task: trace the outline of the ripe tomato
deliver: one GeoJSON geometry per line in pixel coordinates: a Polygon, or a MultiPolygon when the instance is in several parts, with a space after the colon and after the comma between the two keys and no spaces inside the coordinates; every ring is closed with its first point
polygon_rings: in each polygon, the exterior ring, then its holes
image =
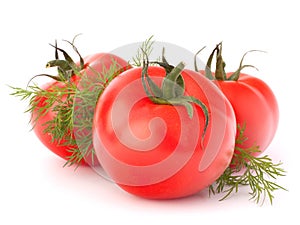
{"type": "MultiPolygon", "coordinates": [[[[83,86],[82,77],[89,77],[89,84],[93,84],[90,90],[91,92],[95,85],[99,88],[104,88],[112,77],[118,74],[123,70],[130,68],[127,62],[121,58],[115,55],[107,53],[99,53],[86,57],[84,60],[85,63],[83,68],[80,72],[81,76],[75,74],[71,76],[70,81],[60,82],[62,81],[54,81],[49,83],[42,87],[46,92],[40,96],[38,94],[33,102],[35,106],[32,112],[32,121],[34,122],[34,126],[33,130],[42,143],[49,149],[56,154],[72,164],[74,163],[85,164],[87,160],[90,165],[92,154],[85,158],[80,157],[81,153],[79,148],[75,140],[77,138],[76,134],[78,129],[74,131],[68,130],[62,134],[59,138],[53,136],[53,129],[61,124],[62,128],[64,128],[64,122],[69,119],[72,123],[75,119],[79,122],[78,118],[69,118],[67,117],[76,115],[74,111],[78,109],[78,105],[81,103],[78,96],[76,96],[77,87],[79,90],[84,88],[83,86]],[[61,118],[55,121],[57,114],[56,106],[63,103],[67,113],[63,113],[61,118]],[[55,98],[53,103],[51,100],[47,95],[55,92],[63,92],[59,95],[55,98]],[[110,70],[114,63],[114,71],[111,71],[111,77],[106,77],[106,71],[110,70]],[[50,103],[50,107],[46,106],[50,103]],[[52,127],[48,127],[50,123],[52,127]]],[[[87,127],[84,131],[85,134],[91,133],[91,128],[87,127]]],[[[96,105],[92,101],[90,112],[93,113],[93,107],[96,105]]]]}
{"type": "MultiPolygon", "coordinates": [[[[214,81],[229,100],[235,112],[237,123],[241,126],[245,125],[244,136],[248,138],[239,146],[245,149],[249,148],[254,145],[258,145],[261,152],[254,153],[257,155],[264,151],[270,144],[276,132],[279,118],[279,111],[277,102],[274,94],[268,85],[260,79],[246,74],[241,73],[237,81],[226,81],[216,80],[214,81]]],[[[228,73],[228,78],[233,73],[228,73]]]]}
{"type": "Polygon", "coordinates": [[[258,146],[260,151],[252,154],[254,155],[258,155],[264,151],[270,144],[276,132],[279,118],[279,111],[277,102],[274,94],[269,86],[265,82],[258,78],[242,73],[241,70],[245,67],[254,67],[250,65],[242,65],[244,58],[248,52],[252,52],[257,50],[248,51],[244,54],[240,63],[240,66],[236,72],[232,72],[226,73],[224,69],[226,67],[222,57],[222,43],[219,43],[211,54],[207,64],[207,68],[211,68],[211,61],[214,54],[216,51],[216,72],[212,74],[209,70],[204,71],[200,71],[200,73],[204,74],[218,86],[229,100],[234,110],[236,116],[237,124],[242,127],[246,126],[243,134],[247,139],[240,144],[237,145],[245,150],[255,145],[258,146]]]}
{"type": "MultiPolygon", "coordinates": [[[[185,95],[195,97],[207,106],[209,117],[208,127],[204,137],[203,136],[205,121],[204,111],[197,105],[193,104],[194,115],[190,118],[185,107],[177,105],[156,104],[151,101],[145,91],[141,77],[142,68],[133,68],[124,72],[111,82],[100,97],[95,110],[93,129],[93,141],[96,154],[107,175],[123,189],[132,194],[146,198],[163,199],[178,198],[194,194],[213,183],[224,171],[229,164],[233,154],[235,141],[236,127],[234,112],[229,102],[212,82],[193,71],[185,70],[181,72],[185,85],[185,95]]],[[[157,66],[149,66],[148,71],[149,76],[159,87],[166,74],[165,69],[157,66]]]]}

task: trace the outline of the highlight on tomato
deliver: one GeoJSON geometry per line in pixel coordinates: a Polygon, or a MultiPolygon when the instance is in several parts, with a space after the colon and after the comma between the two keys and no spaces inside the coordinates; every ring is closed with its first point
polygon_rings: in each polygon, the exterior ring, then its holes
{"type": "Polygon", "coordinates": [[[99,98],[95,111],[94,119],[93,140],[95,151],[101,165],[108,176],[124,190],[130,193],[141,197],[153,199],[167,199],[183,197],[195,194],[212,184],[224,171],[228,166],[232,158],[235,143],[236,129],[235,115],[229,102],[218,88],[210,81],[192,70],[184,69],[185,65],[182,61],[175,67],[169,64],[163,56],[162,61],[149,63],[148,59],[143,61],[143,66],[130,69],[122,73],[110,83],[99,98]]]}

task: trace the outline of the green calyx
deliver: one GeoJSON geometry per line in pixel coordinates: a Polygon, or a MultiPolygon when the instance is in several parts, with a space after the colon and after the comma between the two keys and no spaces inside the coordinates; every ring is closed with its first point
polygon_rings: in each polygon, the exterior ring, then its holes
{"type": "MultiPolygon", "coordinates": [[[[238,81],[239,77],[242,70],[247,67],[251,67],[257,70],[258,70],[255,66],[251,65],[243,65],[243,61],[246,55],[251,52],[263,52],[265,51],[257,50],[252,50],[248,51],[243,55],[239,65],[238,69],[228,77],[227,76],[225,70],[226,63],[224,61],[222,55],[222,42],[218,43],[211,53],[207,61],[205,71],[205,75],[208,79],[212,80],[231,81],[238,81]],[[213,75],[211,71],[211,66],[213,58],[216,53],[216,63],[215,74],[213,75]]],[[[205,48],[203,48],[196,53],[194,62],[196,71],[198,71],[196,63],[196,56],[205,48]]]]}
{"type": "Polygon", "coordinates": [[[83,58],[74,44],[75,38],[79,35],[76,35],[73,39],[73,41],[71,42],[67,40],[63,40],[66,42],[70,44],[79,57],[80,61],[80,65],[78,67],[73,60],[66,51],[62,49],[57,47],[57,42],[55,42],[55,45],[50,44],[51,46],[55,48],[55,60],[50,61],[46,64],[46,68],[53,67],[57,67],[58,71],[58,77],[61,81],[65,81],[69,79],[72,75],[78,71],[82,70],[84,67],[84,62],[83,58]],[[58,52],[59,52],[63,53],[64,59],[59,59],[59,55],[58,52]]]}
{"type": "Polygon", "coordinates": [[[152,102],[156,104],[169,105],[175,105],[184,106],[186,109],[189,117],[192,118],[194,113],[193,103],[197,105],[201,108],[204,113],[205,117],[205,125],[203,135],[205,134],[208,125],[209,119],[209,115],[208,110],[205,104],[198,99],[192,96],[188,96],[184,95],[185,89],[185,85],[184,80],[181,73],[186,65],[182,61],[175,67],[168,63],[164,56],[164,49],[163,51],[162,62],[153,62],[164,68],[166,72],[166,76],[164,78],[160,87],[149,77],[148,73],[149,61],[146,54],[146,60],[143,61],[142,78],[142,83],[145,91],[147,95],[152,102]]]}
{"type": "Polygon", "coordinates": [[[66,42],[71,45],[73,49],[79,57],[80,61],[80,65],[78,67],[74,61],[66,51],[61,48],[60,49],[57,45],[57,41],[56,40],[54,45],[50,44],[55,50],[55,59],[53,60],[48,61],[46,65],[46,68],[55,67],[57,68],[58,74],[59,75],[40,74],[33,76],[29,81],[27,85],[28,86],[30,85],[29,84],[34,78],[44,76],[48,77],[57,81],[63,81],[61,82],[69,81],[71,77],[75,74],[78,74],[83,68],[84,70],[84,60],[83,58],[74,44],[75,38],[79,35],[76,35],[71,42],[67,40],[63,40],[66,42]],[[64,59],[60,59],[59,57],[59,53],[60,51],[63,55],[64,59]]]}

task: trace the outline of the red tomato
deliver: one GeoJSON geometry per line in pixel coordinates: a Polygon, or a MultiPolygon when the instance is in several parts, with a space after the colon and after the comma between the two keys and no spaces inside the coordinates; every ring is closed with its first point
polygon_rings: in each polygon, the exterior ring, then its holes
{"type": "Polygon", "coordinates": [[[258,155],[264,151],[270,144],[276,132],[279,118],[279,111],[276,99],[272,91],[268,85],[260,79],[240,72],[245,67],[254,67],[251,65],[243,65],[244,58],[249,52],[258,51],[256,50],[252,50],[245,53],[242,58],[238,70],[234,72],[225,73],[225,63],[222,57],[222,43],[219,43],[212,52],[207,62],[207,69],[211,69],[211,63],[214,55],[216,52],[216,68],[215,73],[210,72],[210,70],[203,71],[199,71],[214,82],[222,91],[228,99],[233,107],[238,125],[245,128],[243,136],[247,138],[243,143],[238,145],[245,150],[254,146],[259,146],[259,152],[256,152],[252,155],[258,155]]]}
{"type": "MultiPolygon", "coordinates": [[[[123,189],[132,194],[146,198],[163,199],[178,198],[194,194],[213,183],[224,171],[231,161],[234,149],[236,130],[236,124],[233,110],[229,102],[212,82],[193,71],[185,70],[181,73],[185,83],[185,95],[192,96],[198,99],[207,106],[209,114],[209,121],[206,133],[203,140],[202,138],[205,121],[204,113],[198,105],[193,104],[194,113],[192,118],[189,117],[185,107],[181,106],[154,104],[146,94],[142,84],[141,77],[142,68],[134,68],[126,71],[112,81],[101,95],[95,110],[93,129],[93,142],[96,154],[107,175],[123,189]]],[[[149,75],[159,87],[167,72],[161,67],[151,66],[147,69],[149,75]]]]}
{"type": "MultiPolygon", "coordinates": [[[[38,97],[34,100],[37,102],[37,106],[32,113],[32,121],[34,121],[34,131],[37,136],[43,144],[53,152],[59,156],[66,160],[70,160],[73,150],[79,147],[76,144],[72,145],[68,144],[69,142],[65,139],[75,138],[74,131],[69,131],[66,138],[65,136],[60,140],[53,139],[53,135],[49,132],[44,132],[49,122],[55,118],[56,114],[53,110],[57,102],[51,106],[50,110],[41,116],[38,116],[41,114],[40,110],[46,105],[44,104],[49,104],[48,98],[43,96],[44,97],[38,97]]],[[[115,55],[107,53],[99,53],[86,57],[84,60],[85,64],[83,70],[79,72],[84,76],[90,77],[92,82],[94,81],[103,84],[107,82],[106,80],[96,80],[99,78],[94,74],[99,73],[101,77],[106,69],[107,71],[114,62],[116,66],[115,74],[117,74],[122,70],[129,68],[129,66],[127,62],[121,58],[115,55]]],[[[71,86],[75,84],[80,89],[82,85],[80,76],[73,75],[69,81],[72,83],[55,81],[51,82],[43,87],[43,89],[49,92],[53,92],[55,89],[60,88],[65,89],[68,85],[71,86]]],[[[83,160],[75,163],[82,163],[84,164],[86,160],[89,161],[89,158],[83,160]]],[[[74,102],[79,104],[78,99],[74,99],[75,95],[73,93],[73,98],[74,102]]],[[[57,99],[57,101],[62,101],[66,98],[66,94],[61,99],[57,99]]],[[[73,108],[73,105],[69,106],[73,108]]]]}
{"type": "MultiPolygon", "coordinates": [[[[245,124],[244,136],[248,138],[239,146],[245,149],[250,147],[255,144],[258,145],[261,152],[255,153],[257,155],[264,151],[270,144],[276,132],[279,118],[279,111],[277,102],[274,94],[268,85],[260,79],[246,74],[241,73],[237,81],[222,80],[213,80],[229,100],[235,112],[237,123],[242,126],[245,124]]],[[[228,73],[228,77],[233,73],[228,73]]]]}

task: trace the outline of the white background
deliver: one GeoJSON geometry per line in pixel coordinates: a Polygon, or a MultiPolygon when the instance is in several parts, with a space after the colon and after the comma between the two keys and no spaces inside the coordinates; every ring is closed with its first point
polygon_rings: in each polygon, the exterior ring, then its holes
{"type": "Polygon", "coordinates": [[[202,224],[206,223],[232,224],[236,223],[251,224],[282,224],[296,217],[296,208],[299,203],[299,195],[297,190],[299,147],[299,86],[299,23],[300,19],[297,1],[286,0],[282,1],[228,1],[192,1],[188,0],[180,1],[110,1],[71,1],[55,0],[49,1],[13,0],[0,2],[0,21],[1,25],[0,44],[0,60],[1,70],[0,89],[1,109],[0,124],[1,128],[0,199],[0,224],[117,224],[175,224],[202,224]],[[267,204],[260,206],[248,200],[247,190],[223,202],[219,202],[217,197],[209,198],[206,190],[190,198],[168,201],[149,201],[132,196],[120,190],[117,186],[104,180],[89,168],[80,168],[74,172],[74,168],[63,168],[64,161],[59,158],[45,148],[30,130],[27,114],[23,114],[27,104],[9,95],[11,91],[6,85],[24,87],[33,75],[48,72],[45,68],[45,63],[54,56],[54,50],[47,44],[57,39],[71,39],[77,33],[84,33],[77,41],[77,46],[83,55],[99,52],[107,52],[123,45],[144,40],[153,34],[156,40],[173,43],[194,52],[206,44],[209,48],[202,53],[205,60],[210,51],[218,42],[223,41],[223,55],[229,71],[237,68],[240,58],[245,51],[252,49],[266,50],[268,54],[254,53],[248,56],[245,61],[258,67],[260,72],[251,69],[245,71],[261,78],[270,85],[278,99],[280,110],[280,122],[277,134],[266,152],[277,162],[282,161],[289,175],[278,180],[279,184],[288,188],[289,192],[281,191],[276,192],[273,206],[267,204]]]}

